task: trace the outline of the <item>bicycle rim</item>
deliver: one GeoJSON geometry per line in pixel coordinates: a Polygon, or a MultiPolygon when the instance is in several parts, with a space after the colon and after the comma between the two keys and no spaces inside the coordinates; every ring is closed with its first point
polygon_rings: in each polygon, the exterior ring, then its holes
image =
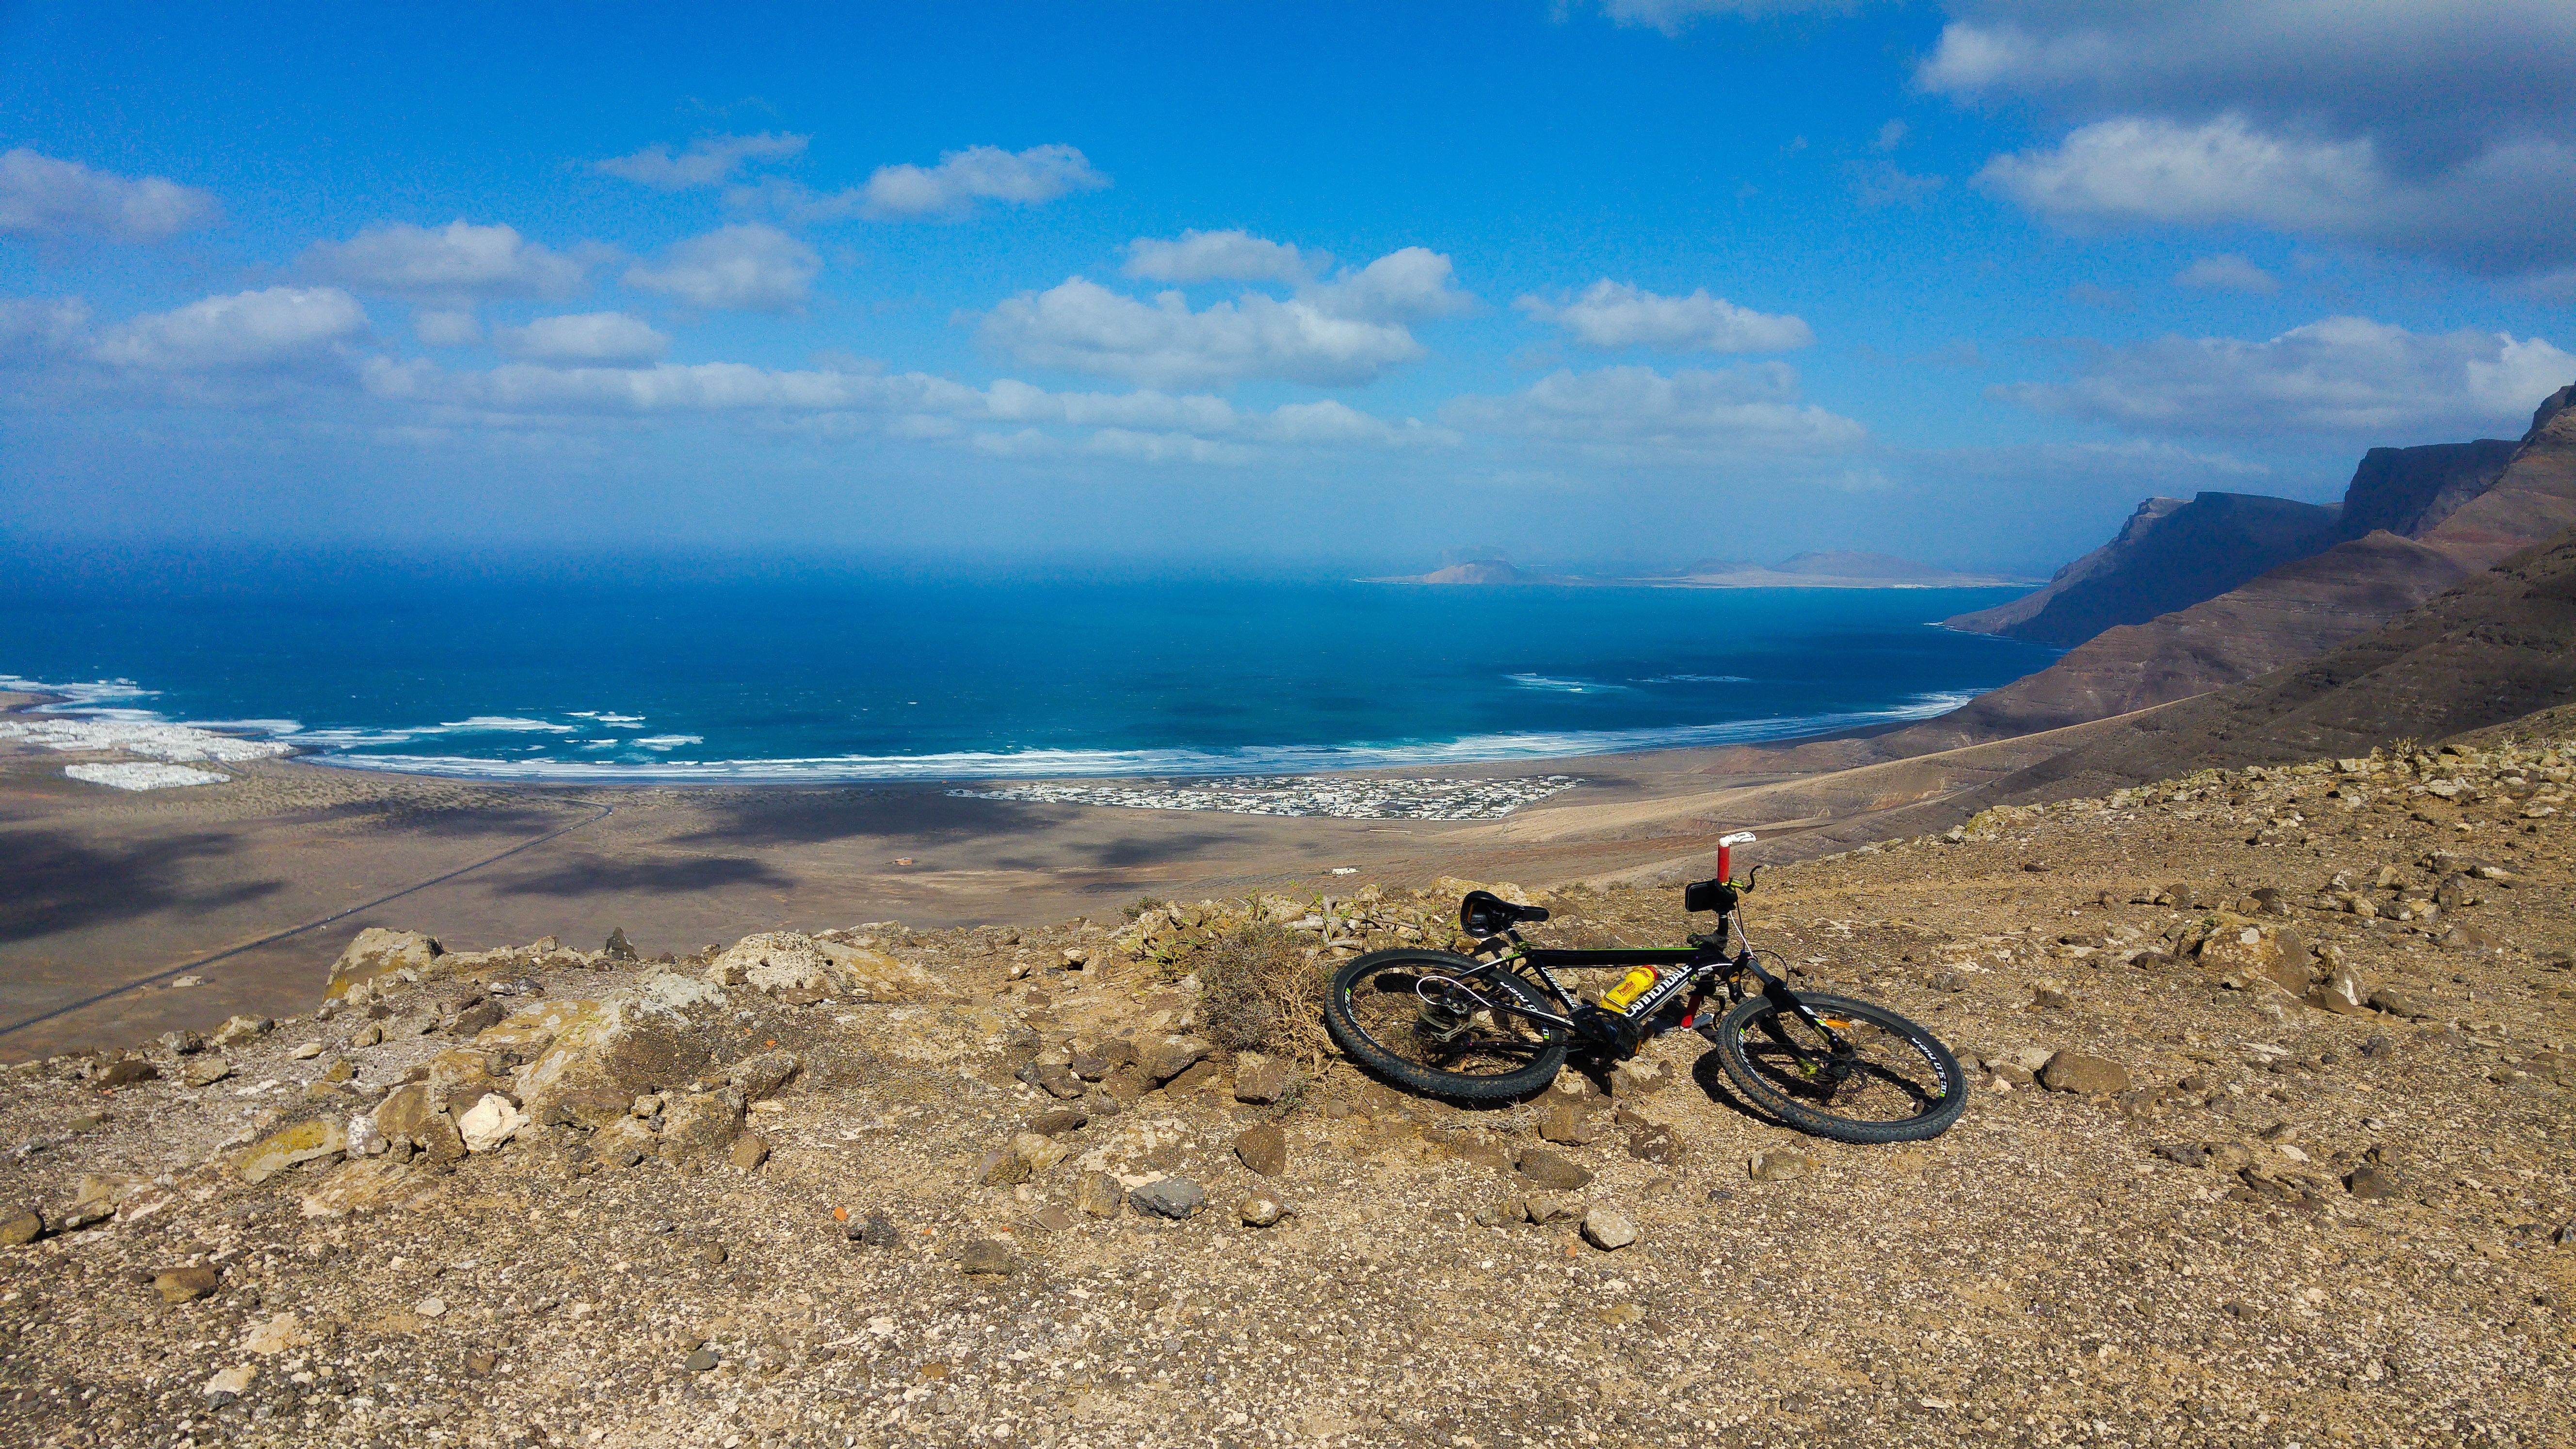
{"type": "Polygon", "coordinates": [[[1475,963],[1436,955],[1393,952],[1361,958],[1337,974],[1329,1000],[1328,1023],[1351,1053],[1375,1069],[1421,1090],[1472,1097],[1515,1095],[1552,1080],[1567,1050],[1563,1029],[1532,1021],[1509,1008],[1540,1006],[1528,988],[1507,977],[1487,977],[1460,984],[1460,974],[1475,963]]]}
{"type": "Polygon", "coordinates": [[[1845,1040],[1849,1052],[1837,1055],[1831,1042],[1794,1012],[1784,1011],[1766,998],[1752,998],[1731,1011],[1718,1029],[1722,1060],[1729,1076],[1761,1106],[1800,1129],[1843,1140],[1869,1142],[1912,1140],[1938,1135],[1965,1109],[1965,1090],[1954,1057],[1928,1031],[1887,1009],[1851,999],[1801,992],[1797,998],[1845,1040]]]}

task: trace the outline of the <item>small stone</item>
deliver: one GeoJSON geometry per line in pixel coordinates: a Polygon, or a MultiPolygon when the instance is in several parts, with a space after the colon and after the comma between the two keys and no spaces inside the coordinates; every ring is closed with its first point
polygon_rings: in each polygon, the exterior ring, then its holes
{"type": "Polygon", "coordinates": [[[288,1053],[289,1058],[295,1060],[311,1060],[321,1055],[323,1048],[319,1041],[308,1041],[297,1046],[288,1053]]]}
{"type": "Polygon", "coordinates": [[[1184,1220],[1192,1216],[1206,1204],[1204,1188],[1190,1179],[1165,1177],[1148,1183],[1128,1193],[1128,1201],[1139,1212],[1176,1220],[1184,1220]]]}
{"type": "Polygon", "coordinates": [[[237,1173],[246,1184],[257,1185],[301,1163],[344,1153],[348,1145],[345,1127],[337,1118],[316,1118],[282,1128],[243,1152],[234,1165],[237,1173]]]}
{"type": "Polygon", "coordinates": [[[257,1375],[256,1366],[244,1364],[215,1373],[201,1387],[201,1393],[216,1407],[221,1407],[232,1403],[248,1392],[257,1375]]]}
{"type": "Polygon", "coordinates": [[[990,1239],[979,1239],[966,1245],[960,1256],[960,1270],[967,1275],[1006,1277],[1016,1272],[1019,1265],[1004,1244],[990,1239]]]}
{"type": "Polygon", "coordinates": [[[1477,1209],[1473,1219],[1478,1225],[1491,1228],[1522,1220],[1522,1205],[1516,1201],[1496,1204],[1488,1204],[1477,1209]]]}
{"type": "Polygon", "coordinates": [[[1572,1099],[1553,1096],[1542,1108],[1536,1130],[1542,1140],[1563,1145],[1588,1145],[1599,1140],[1604,1129],[1572,1099]]]}
{"type": "Polygon", "coordinates": [[[1803,1153],[1791,1150],[1772,1150],[1752,1153],[1748,1160],[1748,1176],[1755,1181],[1766,1182],[1783,1181],[1803,1176],[1815,1169],[1818,1164],[1815,1159],[1803,1153]]]}
{"type": "Polygon", "coordinates": [[[1029,1072],[1031,1083],[1055,1098],[1069,1100],[1081,1097],[1087,1088],[1084,1081],[1072,1068],[1062,1065],[1034,1067],[1029,1072]]]}
{"type": "Polygon", "coordinates": [[[1211,1048],[1209,1042],[1193,1037],[1171,1036],[1140,1049],[1139,1065],[1148,1079],[1158,1085],[1172,1080],[1206,1057],[1211,1048]]]}
{"type": "Polygon", "coordinates": [[[686,1357],[683,1365],[686,1371],[693,1373],[703,1373],[714,1369],[720,1361],[717,1351],[710,1347],[701,1346],[686,1357]]]}
{"type": "Polygon", "coordinates": [[[1616,1099],[1626,1101],[1662,1090],[1673,1081],[1673,1071],[1663,1063],[1641,1058],[1633,1058],[1614,1067],[1609,1074],[1612,1096],[1616,1099]]]}
{"type": "Polygon", "coordinates": [[[0,1246],[20,1246],[31,1242],[41,1236],[44,1230],[44,1222],[40,1213],[28,1208],[0,1220],[0,1246]]]}
{"type": "Polygon", "coordinates": [[[2415,1020],[2427,1018],[2430,1014],[2415,998],[2395,988],[2381,987],[2370,994],[2366,1004],[2375,1010],[2404,1019],[2415,1020]]]}
{"type": "Polygon", "coordinates": [[[1032,1176],[1051,1170],[1068,1155],[1069,1149],[1052,1137],[1033,1132],[1022,1132],[1013,1135],[1006,1144],[1009,1151],[1027,1166],[1032,1176]]]}
{"type": "Polygon", "coordinates": [[[1523,1213],[1532,1224],[1546,1225],[1577,1220],[1584,1215],[1585,1205],[1576,1194],[1569,1192],[1543,1192],[1531,1193],[1521,1204],[1523,1213]]]}
{"type": "Polygon", "coordinates": [[[436,1318],[442,1316],[447,1310],[448,1306],[441,1297],[432,1296],[423,1299],[414,1305],[413,1312],[423,1318],[436,1318]]]}
{"type": "Polygon", "coordinates": [[[1275,1059],[1251,1053],[1237,1055],[1234,1068],[1234,1097],[1239,1102],[1263,1105],[1273,1104],[1283,1099],[1291,1089],[1292,1079],[1288,1067],[1275,1059]]]}
{"type": "Polygon", "coordinates": [[[602,947],[601,954],[610,960],[624,962],[635,962],[639,956],[621,927],[614,927],[602,947]]]}
{"type": "Polygon", "coordinates": [[[158,1068],[148,1060],[138,1057],[125,1057],[111,1064],[97,1079],[97,1085],[104,1087],[118,1087],[157,1079],[160,1075],[158,1068]]]}
{"type": "Polygon", "coordinates": [[[461,1038],[471,1038],[499,1024],[506,1013],[500,1001],[487,999],[458,1012],[452,1026],[453,1034],[461,1038]]]}
{"type": "Polygon", "coordinates": [[[2391,1039],[2383,1033],[2374,1032],[2364,1043],[2360,1053],[2367,1058],[2386,1058],[2394,1055],[2395,1047],[2391,1039]]]}
{"type": "Polygon", "coordinates": [[[1636,1242],[1638,1231],[1632,1219],[1616,1209],[1595,1206],[1584,1214],[1581,1230],[1583,1237],[1596,1248],[1605,1251],[1614,1251],[1636,1242]]]}
{"type": "Polygon", "coordinates": [[[211,1043],[218,1048],[226,1048],[242,1044],[255,1039],[271,1029],[272,1023],[268,1018],[245,1015],[236,1015],[229,1018],[212,1034],[211,1043]]]}
{"type": "Polygon", "coordinates": [[[181,1083],[191,1088],[202,1088],[231,1076],[234,1069],[230,1062],[218,1056],[207,1055],[190,1059],[181,1069],[181,1083]]]}
{"type": "Polygon", "coordinates": [[[794,1053],[786,1051],[766,1051],[747,1058],[733,1066],[727,1076],[728,1083],[747,1103],[762,1101],[774,1095],[798,1070],[801,1061],[794,1053]]]}
{"type": "Polygon", "coordinates": [[[1233,1147],[1238,1158],[1248,1170],[1263,1176],[1276,1176],[1284,1172],[1287,1164],[1287,1141],[1284,1131],[1275,1123],[1263,1123],[1236,1136],[1233,1147]]]}
{"type": "Polygon", "coordinates": [[[2079,1094],[2116,1094],[2130,1089],[2131,1081],[2125,1068],[2107,1059],[2075,1052],[2061,1051],[2051,1056],[2039,1075],[2040,1084],[2049,1091],[2079,1094]]]}
{"type": "Polygon", "coordinates": [[[1060,1108],[1041,1113],[1029,1119],[1026,1125],[1029,1131],[1048,1137],[1062,1136],[1079,1130],[1088,1125],[1089,1117],[1080,1109],[1060,1108]]]}
{"type": "Polygon", "coordinates": [[[361,1026],[350,1040],[350,1045],[354,1048],[372,1047],[381,1043],[384,1035],[382,1026],[378,1023],[371,1021],[361,1026]]]}
{"type": "Polygon", "coordinates": [[[497,1149],[528,1125],[529,1119],[507,1098],[494,1092],[484,1095],[456,1121],[461,1142],[469,1153],[482,1153],[497,1149]]]}
{"type": "Polygon", "coordinates": [[[2310,1005],[2339,1015],[2367,1015],[2370,1009],[2357,979],[2349,968],[2339,967],[2331,971],[2327,980],[2311,988],[2306,998],[2310,1005]]]}
{"type": "Polygon", "coordinates": [[[728,1260],[729,1252],[725,1245],[718,1243],[706,1245],[700,1249],[698,1255],[702,1261],[709,1266],[720,1266],[728,1260]]]}
{"type": "Polygon", "coordinates": [[[728,1158],[734,1168],[746,1172],[756,1170],[766,1161],[771,1149],[768,1140],[758,1132],[743,1131],[728,1148],[728,1158]]]}
{"type": "Polygon", "coordinates": [[[2352,1171],[2345,1179],[2347,1190],[2354,1197],[2366,1200],[2380,1200],[2391,1196],[2396,1187],[2377,1166],[2365,1164],[2352,1171]]]}
{"type": "Polygon", "coordinates": [[[490,1351],[478,1350],[467,1352],[463,1361],[466,1372],[474,1377],[487,1377],[495,1371],[499,1362],[498,1355],[490,1351]]]}
{"type": "Polygon", "coordinates": [[[1117,1216],[1123,1207],[1125,1198],[1124,1189],[1115,1177],[1105,1172],[1085,1172],[1076,1182],[1076,1206],[1093,1217],[1110,1218],[1117,1216]]]}
{"type": "Polygon", "coordinates": [[[983,1186],[994,1187],[1015,1185],[1029,1181],[1033,1171],[1028,1162],[1005,1146],[990,1149],[981,1156],[975,1170],[975,1180],[983,1186]]]}
{"type": "Polygon", "coordinates": [[[206,1296],[220,1287],[221,1277],[217,1269],[205,1266],[170,1268],[154,1274],[153,1284],[165,1303],[175,1305],[206,1296]]]}
{"type": "Polygon", "coordinates": [[[1085,1082],[1096,1082],[1105,1079],[1115,1068],[1115,1064],[1103,1058],[1083,1052],[1074,1052],[1065,1067],[1085,1082]]]}
{"type": "Polygon", "coordinates": [[[1260,1195],[1242,1198],[1235,1207],[1241,1222],[1247,1226],[1259,1228],[1272,1226],[1282,1219],[1285,1211],[1284,1206],[1276,1199],[1260,1195]]]}
{"type": "Polygon", "coordinates": [[[1583,1188],[1592,1182],[1594,1174],[1559,1154],[1530,1148],[1522,1153],[1517,1165],[1521,1175],[1534,1186],[1547,1190],[1568,1191],[1583,1188]]]}
{"type": "Polygon", "coordinates": [[[870,1247],[891,1248],[899,1243],[900,1237],[894,1226],[880,1213],[871,1212],[863,1216],[853,1216],[848,1221],[845,1232],[848,1239],[870,1247]]]}

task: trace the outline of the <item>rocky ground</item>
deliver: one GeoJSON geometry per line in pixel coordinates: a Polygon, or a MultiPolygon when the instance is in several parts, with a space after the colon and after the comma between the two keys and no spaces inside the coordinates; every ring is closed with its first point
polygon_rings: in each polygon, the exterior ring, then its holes
{"type": "MultiPolygon", "coordinates": [[[[1934,1028],[1972,1068],[1972,1108],[1935,1142],[1863,1149],[1798,1137],[1740,1110],[1696,1035],[1670,1032],[1613,1072],[1571,1072],[1540,1101],[1472,1112],[1393,1093],[1320,1051],[1309,1021],[1267,1021],[1209,974],[1244,920],[1264,918],[1324,965],[1375,942],[1446,941],[1458,887],[1136,908],[1132,918],[1024,929],[767,934],[660,963],[555,944],[471,953],[384,931],[352,943],[315,1014],[11,1068],[0,1101],[0,1426],[24,1445],[1755,1445],[1829,1437],[1868,1443],[2567,1444],[2576,1361],[2576,1066],[2576,872],[2567,829],[2576,745],[2529,741],[2220,774],[1979,818],[1957,831],[1766,870],[1748,909],[1754,941],[1809,980],[1883,999],[1934,1028]]],[[[1672,943],[1688,928],[1672,889],[1559,890],[1545,941],[1672,943]]]]}

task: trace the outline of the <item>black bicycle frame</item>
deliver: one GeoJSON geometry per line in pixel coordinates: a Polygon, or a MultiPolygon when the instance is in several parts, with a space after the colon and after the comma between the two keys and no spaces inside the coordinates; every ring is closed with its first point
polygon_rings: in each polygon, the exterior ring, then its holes
{"type": "MultiPolygon", "coordinates": [[[[1706,985],[1724,983],[1734,995],[1738,978],[1748,973],[1760,983],[1760,992],[1780,1009],[1794,1014],[1827,1039],[1838,1058],[1850,1050],[1844,1037],[1797,1000],[1784,981],[1762,968],[1748,947],[1727,955],[1727,919],[1721,919],[1720,929],[1684,948],[1616,948],[1582,949],[1531,947],[1511,928],[1479,945],[1502,953],[1468,976],[1525,965],[1533,968],[1546,992],[1566,1014],[1533,1011],[1505,1000],[1487,1004],[1491,1008],[1565,1027],[1593,1045],[1612,1043],[1633,1032],[1685,991],[1701,995],[1706,985]],[[1558,968],[1640,966],[1686,967],[1675,986],[1662,986],[1624,1012],[1583,1007],[1553,972],[1558,968]]],[[[1772,1027],[1773,1040],[1805,1062],[1811,1055],[1772,1027]]]]}

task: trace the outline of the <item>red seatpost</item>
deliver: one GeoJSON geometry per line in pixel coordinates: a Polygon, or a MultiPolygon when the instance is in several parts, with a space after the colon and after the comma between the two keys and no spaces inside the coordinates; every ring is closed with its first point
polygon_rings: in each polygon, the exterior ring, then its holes
{"type": "Polygon", "coordinates": [[[1721,882],[1731,882],[1731,847],[1721,843],[1718,849],[1717,876],[1721,882]]]}

